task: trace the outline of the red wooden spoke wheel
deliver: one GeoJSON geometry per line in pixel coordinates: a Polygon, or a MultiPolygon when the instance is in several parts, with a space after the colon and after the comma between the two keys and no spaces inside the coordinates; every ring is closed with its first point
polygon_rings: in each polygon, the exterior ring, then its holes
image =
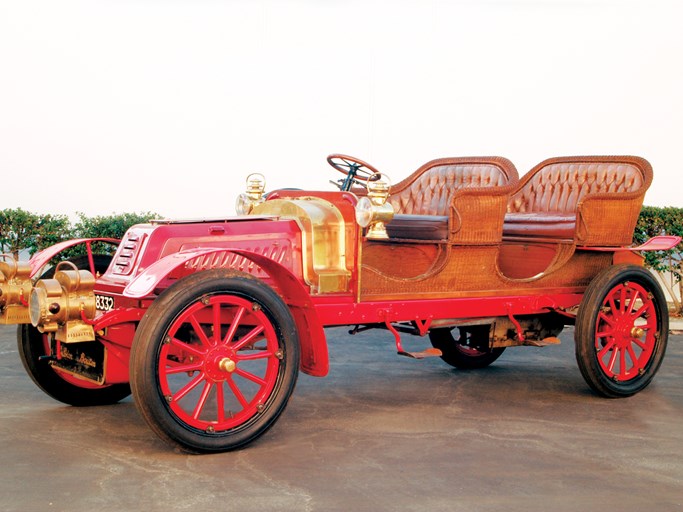
{"type": "Polygon", "coordinates": [[[489,348],[489,335],[490,325],[476,325],[459,328],[460,335],[457,340],[453,336],[451,328],[430,329],[429,336],[432,346],[442,351],[441,359],[449,365],[462,369],[475,369],[487,367],[500,357],[505,349],[504,347],[494,348],[489,348]]]}
{"type": "MultiPolygon", "coordinates": [[[[30,324],[18,325],[17,337],[19,354],[26,371],[37,386],[54,399],[67,404],[77,406],[85,406],[106,405],[118,402],[130,394],[130,388],[128,384],[100,385],[77,377],[51,365],[47,356],[51,354],[49,336],[40,332],[30,324]]],[[[112,258],[108,255],[94,254],[93,258],[96,272],[105,272],[112,258]]],[[[73,262],[80,270],[89,268],[88,256],[80,256],[67,260],[73,262]]],[[[41,278],[51,278],[54,273],[54,267],[42,275],[41,278]]]]}
{"type": "Polygon", "coordinates": [[[264,433],[281,414],[293,390],[298,372],[299,356],[295,325],[287,307],[270,287],[244,274],[223,270],[212,270],[191,275],[170,287],[151,306],[136,333],[131,360],[132,388],[140,412],[159,436],[187,451],[204,452],[234,449],[248,443],[264,433]]]}
{"type": "Polygon", "coordinates": [[[660,287],[649,272],[640,267],[620,265],[608,269],[594,279],[587,290],[578,312],[575,333],[577,363],[586,381],[599,394],[609,397],[620,397],[633,395],[647,386],[656,374],[665,352],[668,335],[668,315],[666,302],[660,287]]]}

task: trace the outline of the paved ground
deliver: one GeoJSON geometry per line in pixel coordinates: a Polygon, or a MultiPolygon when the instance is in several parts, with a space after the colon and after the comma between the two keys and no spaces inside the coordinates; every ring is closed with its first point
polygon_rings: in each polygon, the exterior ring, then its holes
{"type": "MultiPolygon", "coordinates": [[[[276,426],[258,442],[238,452],[215,455],[189,456],[171,451],[157,439],[138,416],[130,399],[117,406],[77,409],[54,402],[35,387],[21,367],[14,341],[14,328],[0,326],[0,511],[165,511],[174,510],[455,511],[679,511],[683,510],[683,336],[671,336],[667,356],[655,381],[647,390],[630,399],[608,400],[594,397],[584,384],[574,360],[571,327],[563,334],[561,347],[509,349],[490,369],[472,372],[455,371],[437,359],[416,361],[394,355],[391,335],[380,331],[350,337],[341,329],[330,330],[331,374],[322,380],[302,375],[290,404],[276,426]]],[[[426,343],[416,337],[414,346],[426,343]]]]}

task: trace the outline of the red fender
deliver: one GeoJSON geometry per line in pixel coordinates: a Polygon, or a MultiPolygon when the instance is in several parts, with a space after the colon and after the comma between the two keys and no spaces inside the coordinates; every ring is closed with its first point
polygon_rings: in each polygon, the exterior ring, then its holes
{"type": "MultiPolygon", "coordinates": [[[[58,254],[68,248],[85,243],[88,248],[88,254],[91,255],[90,244],[93,242],[107,242],[117,246],[120,242],[120,239],[106,238],[82,238],[80,239],[74,239],[58,243],[43,250],[35,254],[29,261],[31,269],[31,277],[33,277],[53,258],[58,254]]],[[[91,260],[91,272],[94,266],[91,260]]]]}
{"type": "Polygon", "coordinates": [[[329,358],[324,330],[310,297],[304,285],[286,268],[269,258],[246,250],[234,249],[197,248],[169,255],[153,263],[127,285],[123,292],[124,296],[137,299],[143,298],[151,294],[161,281],[173,271],[195,258],[212,254],[229,252],[240,255],[252,261],[267,273],[277,284],[279,291],[290,308],[297,327],[301,347],[301,371],[313,376],[326,376],[329,370],[329,358]]]}
{"type": "Polygon", "coordinates": [[[634,252],[638,251],[642,252],[649,251],[665,251],[673,248],[681,242],[681,236],[663,235],[659,235],[651,238],[639,246],[631,247],[610,247],[578,246],[577,248],[582,250],[602,252],[618,252],[629,251],[634,252]]]}

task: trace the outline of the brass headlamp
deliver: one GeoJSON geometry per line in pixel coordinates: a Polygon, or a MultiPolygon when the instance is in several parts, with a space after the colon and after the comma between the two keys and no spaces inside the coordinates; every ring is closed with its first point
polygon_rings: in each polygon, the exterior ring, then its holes
{"type": "Polygon", "coordinates": [[[240,194],[237,198],[235,208],[238,215],[247,215],[252,211],[254,207],[264,202],[264,194],[266,183],[264,176],[259,173],[253,173],[247,176],[246,185],[246,193],[240,194]]]}
{"type": "Polygon", "coordinates": [[[93,290],[96,278],[88,270],[79,270],[72,262],[62,262],[57,265],[53,279],[42,279],[37,282],[30,295],[29,304],[30,322],[42,333],[55,333],[55,339],[65,342],[91,341],[95,339],[94,332],[91,321],[96,315],[96,303],[93,290]],[[61,270],[67,266],[72,266],[71,270],[61,270]]]}
{"type": "Polygon", "coordinates": [[[390,191],[390,183],[389,179],[385,174],[379,173],[375,173],[367,182],[368,195],[361,198],[356,207],[356,221],[362,227],[367,227],[366,237],[369,239],[387,239],[388,235],[386,229],[385,223],[390,222],[394,215],[393,206],[387,202],[390,191]]]}
{"type": "Polygon", "coordinates": [[[27,301],[31,292],[32,284],[30,277],[31,270],[28,262],[17,262],[11,255],[5,254],[0,254],[0,297],[0,324],[25,324],[30,323],[27,301]]]}

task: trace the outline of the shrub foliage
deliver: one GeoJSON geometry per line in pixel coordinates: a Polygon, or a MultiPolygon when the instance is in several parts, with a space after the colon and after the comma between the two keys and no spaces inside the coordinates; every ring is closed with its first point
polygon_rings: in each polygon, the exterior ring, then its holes
{"type": "Polygon", "coordinates": [[[79,220],[73,225],[66,215],[38,215],[19,208],[0,210],[0,252],[13,254],[17,260],[20,251],[27,250],[31,255],[58,242],[75,238],[122,238],[127,229],[134,224],[146,222],[151,219],[161,217],[157,214],[150,212],[114,214],[105,216],[88,217],[82,213],[78,213],[79,220]]]}
{"type": "MultiPolygon", "coordinates": [[[[661,207],[644,206],[641,211],[634,234],[634,243],[639,244],[654,236],[663,235],[672,235],[683,236],[683,208],[671,207],[661,207]]],[[[646,260],[646,265],[661,275],[664,286],[668,288],[669,294],[673,298],[675,310],[679,313],[683,313],[683,306],[678,297],[683,296],[683,243],[668,251],[654,251],[644,253],[646,260]],[[678,287],[678,296],[674,292],[673,287],[678,287]],[[666,274],[672,276],[671,280],[667,279],[666,274]]]]}

